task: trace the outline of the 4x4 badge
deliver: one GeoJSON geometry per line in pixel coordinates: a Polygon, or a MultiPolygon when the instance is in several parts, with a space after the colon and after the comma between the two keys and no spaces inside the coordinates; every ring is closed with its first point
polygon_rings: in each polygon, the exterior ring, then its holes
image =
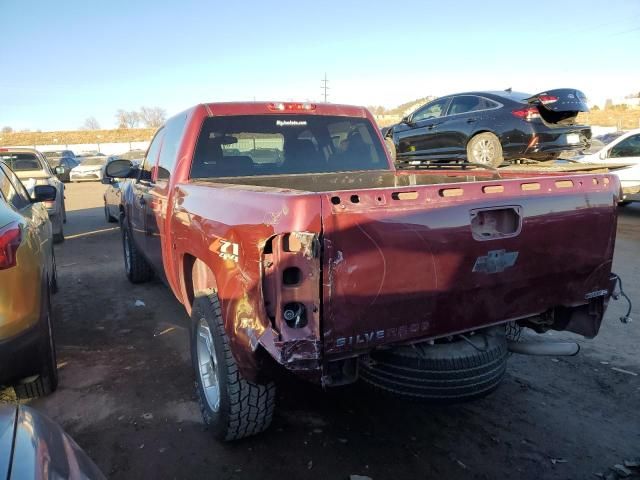
{"type": "Polygon", "coordinates": [[[497,273],[502,272],[507,268],[512,267],[516,262],[518,256],[518,252],[508,252],[504,249],[500,250],[489,251],[486,256],[481,256],[477,258],[472,271],[480,273],[497,273]]]}

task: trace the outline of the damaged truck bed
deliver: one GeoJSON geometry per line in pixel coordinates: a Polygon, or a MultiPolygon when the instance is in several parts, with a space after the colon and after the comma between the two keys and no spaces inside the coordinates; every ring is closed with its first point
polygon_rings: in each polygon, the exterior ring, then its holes
{"type": "Polygon", "coordinates": [[[156,134],[142,167],[114,161],[107,169],[108,176],[132,178],[123,187],[121,217],[127,274],[132,281],[145,281],[154,272],[164,279],[191,315],[193,365],[205,418],[218,437],[229,440],[256,433],[267,427],[272,409],[270,372],[278,365],[324,387],[356,381],[363,369],[373,384],[389,391],[402,391],[414,374],[420,385],[406,394],[426,398],[463,398],[492,390],[502,376],[506,359],[505,324],[512,322],[542,332],[548,329],[567,330],[589,337],[596,336],[615,282],[611,272],[620,184],[614,175],[523,172],[500,175],[484,168],[453,171],[396,171],[369,113],[361,108],[332,105],[246,103],[199,105],[173,118],[156,134]],[[446,387],[426,376],[433,365],[444,365],[450,374],[459,356],[479,362],[481,348],[493,349],[491,365],[477,364],[492,379],[482,391],[470,389],[479,382],[471,378],[448,396],[446,387]],[[232,378],[265,401],[256,425],[233,416],[232,378]],[[404,386],[382,382],[390,376],[407,379],[404,386]]]}

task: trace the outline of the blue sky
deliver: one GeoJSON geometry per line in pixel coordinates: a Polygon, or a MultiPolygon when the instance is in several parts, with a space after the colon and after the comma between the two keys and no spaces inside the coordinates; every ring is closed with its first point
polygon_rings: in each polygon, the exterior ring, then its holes
{"type": "Polygon", "coordinates": [[[62,1],[0,0],[1,39],[0,44],[0,126],[48,130],[79,128],[88,116],[95,116],[103,128],[114,127],[116,109],[137,109],[143,105],[164,107],[170,115],[198,102],[238,100],[320,100],[320,78],[328,72],[331,102],[393,106],[418,97],[469,90],[512,88],[533,93],[555,87],[571,86],[582,89],[594,102],[640,91],[640,0],[576,1],[416,1],[390,2],[331,0],[308,2],[247,0],[231,2],[185,0],[180,2],[158,0],[62,1]]]}

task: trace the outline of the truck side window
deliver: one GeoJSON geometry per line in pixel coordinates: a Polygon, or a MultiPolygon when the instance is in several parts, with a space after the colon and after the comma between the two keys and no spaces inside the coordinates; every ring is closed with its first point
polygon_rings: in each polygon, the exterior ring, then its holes
{"type": "Polygon", "coordinates": [[[151,142],[151,143],[140,168],[141,172],[140,175],[140,179],[147,179],[147,180],[152,178],[151,174],[156,162],[164,136],[165,131],[163,126],[156,134],[151,142]]]}
{"type": "Polygon", "coordinates": [[[187,113],[170,119],[166,124],[164,130],[164,140],[160,154],[158,165],[157,180],[169,180],[171,173],[176,165],[178,150],[187,120],[187,113]]]}

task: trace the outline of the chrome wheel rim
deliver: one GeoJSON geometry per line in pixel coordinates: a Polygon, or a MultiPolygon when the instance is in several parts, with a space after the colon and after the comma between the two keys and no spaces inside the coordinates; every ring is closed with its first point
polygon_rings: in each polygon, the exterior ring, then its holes
{"type": "Polygon", "coordinates": [[[476,143],[473,148],[473,155],[475,163],[487,164],[491,164],[491,163],[495,157],[496,153],[495,145],[490,140],[486,139],[482,139],[476,143]]]}
{"type": "Polygon", "coordinates": [[[130,271],[130,249],[128,233],[125,228],[125,230],[123,230],[123,244],[124,252],[125,268],[127,273],[131,272],[130,271]]]}
{"type": "Polygon", "coordinates": [[[196,347],[197,351],[198,373],[200,385],[201,385],[207,402],[211,410],[218,412],[220,405],[220,387],[218,379],[217,362],[215,352],[215,347],[209,326],[205,319],[200,319],[197,329],[197,343],[196,347]]]}

